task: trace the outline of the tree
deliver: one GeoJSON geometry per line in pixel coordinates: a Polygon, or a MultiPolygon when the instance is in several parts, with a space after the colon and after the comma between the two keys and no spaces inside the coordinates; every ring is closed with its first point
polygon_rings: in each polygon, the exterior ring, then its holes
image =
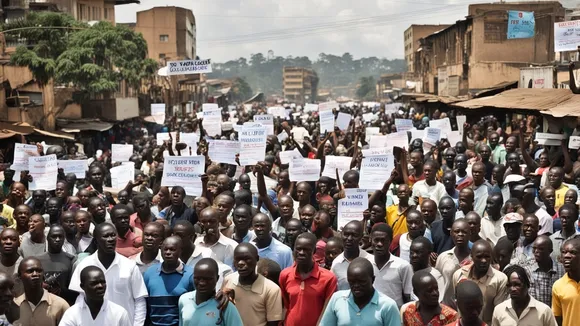
{"type": "Polygon", "coordinates": [[[11,38],[27,41],[19,47],[11,57],[11,64],[28,67],[43,90],[44,118],[43,125],[48,130],[54,130],[55,118],[59,111],[54,109],[54,84],[71,85],[76,88],[75,99],[79,102],[90,95],[105,94],[118,90],[120,81],[125,80],[129,86],[139,87],[143,78],[153,78],[158,65],[154,60],[146,59],[147,46],[143,36],[123,27],[104,22],[100,22],[92,26],[78,22],[70,15],[50,12],[36,13],[32,12],[22,19],[3,25],[3,31],[18,30],[6,33],[11,38]]]}
{"type": "Polygon", "coordinates": [[[357,97],[361,100],[371,100],[375,99],[376,84],[375,81],[374,77],[370,76],[368,77],[362,77],[360,78],[359,85],[356,92],[357,97]]]}
{"type": "Polygon", "coordinates": [[[250,86],[246,81],[244,78],[239,78],[239,77],[234,80],[233,84],[232,93],[233,91],[233,96],[232,100],[237,102],[239,103],[245,101],[249,99],[253,96],[252,88],[250,86]]]}

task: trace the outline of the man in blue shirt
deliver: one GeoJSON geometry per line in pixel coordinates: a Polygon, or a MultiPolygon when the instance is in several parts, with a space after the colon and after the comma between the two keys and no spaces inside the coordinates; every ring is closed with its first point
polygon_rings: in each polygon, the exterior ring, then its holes
{"type": "Polygon", "coordinates": [[[258,248],[259,256],[261,258],[268,258],[278,263],[282,270],[293,265],[292,249],[272,237],[272,223],[269,217],[261,213],[257,213],[253,219],[253,226],[256,238],[250,242],[258,248]]]}
{"type": "Polygon", "coordinates": [[[171,206],[164,209],[159,213],[159,218],[164,219],[168,221],[172,228],[178,220],[186,220],[190,222],[195,225],[198,221],[195,210],[187,206],[184,202],[186,195],[184,188],[179,186],[174,186],[171,191],[171,206]]]}
{"type": "Polygon", "coordinates": [[[179,311],[178,304],[180,295],[194,290],[193,277],[193,268],[184,264],[180,259],[182,247],[182,241],[180,237],[172,236],[164,240],[161,251],[163,262],[151,266],[144,274],[144,280],[149,293],[148,304],[148,308],[150,324],[154,325],[175,326],[179,325],[179,311]]]}
{"type": "Polygon", "coordinates": [[[374,271],[371,262],[364,258],[359,257],[354,259],[348,267],[347,274],[350,290],[344,290],[336,292],[331,298],[325,310],[320,323],[321,326],[341,326],[354,325],[377,326],[397,326],[401,325],[400,315],[395,301],[385,295],[380,293],[373,287],[374,279],[374,271]]]}
{"type": "Polygon", "coordinates": [[[197,290],[182,295],[179,300],[179,325],[215,326],[215,325],[230,326],[238,326],[243,324],[242,320],[236,307],[232,304],[228,304],[223,313],[218,309],[219,303],[215,298],[216,291],[215,290],[219,275],[218,270],[219,270],[217,262],[210,258],[203,258],[195,265],[194,272],[194,283],[197,290]]]}

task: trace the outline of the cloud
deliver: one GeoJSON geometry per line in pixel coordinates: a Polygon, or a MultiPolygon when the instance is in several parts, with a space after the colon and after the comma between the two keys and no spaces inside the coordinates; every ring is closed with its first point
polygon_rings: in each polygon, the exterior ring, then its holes
{"type": "MultiPolygon", "coordinates": [[[[165,0],[162,5],[183,7],[192,10],[196,18],[198,55],[203,58],[210,58],[218,62],[229,60],[259,52],[266,53],[269,49],[281,56],[307,56],[314,60],[321,52],[339,55],[349,51],[354,57],[372,56],[392,58],[404,58],[403,31],[411,24],[427,24],[452,23],[464,17],[467,13],[467,0],[362,0],[358,1],[346,0],[165,0]],[[463,4],[448,5],[458,1],[463,4]]],[[[160,0],[142,0],[140,4],[116,6],[116,22],[135,22],[137,11],[147,10],[159,4],[160,0]]]]}

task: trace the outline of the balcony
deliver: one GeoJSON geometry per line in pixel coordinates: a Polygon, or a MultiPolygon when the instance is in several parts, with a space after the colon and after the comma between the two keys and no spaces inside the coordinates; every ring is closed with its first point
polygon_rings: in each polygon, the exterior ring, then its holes
{"type": "Polygon", "coordinates": [[[7,1],[5,0],[1,2],[4,4],[4,10],[23,10],[28,9],[28,5],[29,1],[27,0],[9,0],[7,1]]]}

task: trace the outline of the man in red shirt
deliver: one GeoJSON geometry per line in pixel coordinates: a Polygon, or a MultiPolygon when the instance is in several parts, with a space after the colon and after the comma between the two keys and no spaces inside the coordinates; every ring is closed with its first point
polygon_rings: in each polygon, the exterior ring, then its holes
{"type": "Polygon", "coordinates": [[[317,325],[321,315],[328,301],[337,288],[337,280],[334,274],[330,271],[319,267],[313,260],[313,254],[316,248],[317,239],[315,235],[311,233],[302,233],[296,239],[293,253],[295,261],[294,265],[283,270],[280,275],[280,280],[279,284],[281,289],[284,305],[287,309],[285,324],[287,326],[304,325],[317,325]]]}

